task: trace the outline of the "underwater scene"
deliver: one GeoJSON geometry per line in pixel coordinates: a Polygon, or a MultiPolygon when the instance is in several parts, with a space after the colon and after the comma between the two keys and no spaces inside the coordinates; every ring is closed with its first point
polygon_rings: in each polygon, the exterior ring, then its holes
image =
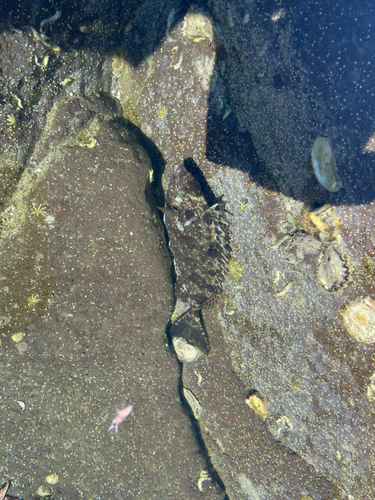
{"type": "Polygon", "coordinates": [[[374,500],[375,491],[375,7],[370,1],[212,0],[2,0],[0,12],[0,500],[374,500]]]}

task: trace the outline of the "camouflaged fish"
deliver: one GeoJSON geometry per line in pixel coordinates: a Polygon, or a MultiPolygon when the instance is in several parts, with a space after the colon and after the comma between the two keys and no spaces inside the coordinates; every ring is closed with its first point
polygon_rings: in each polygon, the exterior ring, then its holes
{"type": "Polygon", "coordinates": [[[177,278],[176,285],[176,294],[177,300],[170,331],[172,337],[182,337],[206,354],[209,350],[208,341],[202,317],[201,310],[210,306],[214,301],[215,296],[222,290],[222,283],[226,274],[230,255],[229,225],[226,217],[225,204],[220,197],[217,203],[210,207],[207,202],[199,183],[186,169],[182,164],[175,168],[169,184],[166,197],[166,207],[162,209],[172,251],[177,278]]]}

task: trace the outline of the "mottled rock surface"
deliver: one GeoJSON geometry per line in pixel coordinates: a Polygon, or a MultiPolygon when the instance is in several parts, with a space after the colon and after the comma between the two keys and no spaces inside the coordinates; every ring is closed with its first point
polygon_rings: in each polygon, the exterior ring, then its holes
{"type": "MultiPolygon", "coordinates": [[[[157,445],[167,432],[169,444],[178,431],[188,450],[198,450],[179,407],[171,405],[177,382],[172,359],[165,349],[163,334],[171,302],[168,266],[156,217],[142,198],[150,162],[134,157],[139,176],[128,184],[120,177],[121,166],[110,164],[108,151],[132,144],[131,150],[141,151],[130,136],[119,131],[119,113],[141,131],[157,147],[159,164],[154,161],[153,186],[157,198],[162,198],[160,165],[165,166],[162,184],[166,188],[174,165],[191,156],[218,197],[224,193],[232,224],[233,259],[222,300],[214,311],[204,313],[211,344],[211,354],[183,367],[181,393],[212,466],[210,476],[224,483],[228,498],[373,500],[375,488],[373,474],[375,377],[373,333],[375,289],[373,87],[372,82],[373,28],[368,7],[360,2],[348,9],[319,2],[291,6],[214,0],[207,6],[189,10],[167,3],[149,25],[144,20],[155,10],[138,11],[132,24],[119,20],[118,42],[123,50],[106,54],[104,62],[96,47],[112,46],[94,42],[99,24],[94,24],[81,50],[70,45],[68,33],[57,29],[66,50],[58,53],[30,36],[29,52],[24,51],[26,79],[8,67],[6,111],[0,117],[8,139],[1,158],[4,191],[3,226],[5,274],[17,261],[14,290],[4,283],[3,350],[6,381],[15,381],[14,360],[21,355],[9,337],[13,317],[22,334],[22,383],[42,405],[36,421],[38,453],[43,453],[44,432],[51,443],[68,443],[63,426],[57,441],[45,415],[65,421],[60,402],[64,401],[73,417],[72,432],[84,428],[93,441],[90,478],[102,497],[113,495],[121,480],[109,480],[127,458],[134,468],[125,470],[133,493],[143,486],[147,496],[161,497],[181,487],[187,499],[199,494],[196,482],[203,464],[201,457],[174,458],[164,446],[162,455],[154,454],[138,485],[137,474],[148,452],[137,449],[150,410],[157,418],[147,420],[154,442],[147,431],[147,445],[157,445]],[[111,418],[108,408],[116,394],[142,402],[139,418],[137,414],[122,425],[129,435],[129,454],[109,470],[113,456],[104,451],[105,430],[111,418]],[[318,135],[330,138],[343,188],[331,194],[318,184],[311,165],[311,147],[318,135]],[[111,186],[135,196],[136,218],[109,196],[111,186]],[[52,166],[43,184],[28,183],[46,157],[52,166]],[[80,96],[94,90],[116,99],[120,108],[80,96]],[[167,490],[162,488],[159,467],[167,455],[170,464],[178,464],[175,474],[168,466],[167,490]],[[93,412],[95,403],[107,418],[101,434],[93,412]],[[129,358],[139,366],[125,393],[129,358]],[[103,161],[114,173],[94,167],[102,147],[103,161]],[[58,109],[61,126],[49,128],[58,109]],[[159,340],[149,348],[150,328],[159,340]],[[64,363],[69,363],[67,380],[61,379],[64,363]],[[155,263],[142,289],[149,262],[155,263]],[[89,418],[95,423],[91,430],[82,424],[89,418]],[[22,99],[22,87],[33,99],[22,99]],[[40,375],[27,375],[38,365],[40,375]],[[138,335],[125,336],[124,327],[138,335]],[[130,40],[141,50],[131,51],[130,40]],[[28,388],[31,383],[38,384],[32,393],[28,388]],[[43,330],[44,350],[38,332],[43,330]],[[148,378],[139,374],[148,367],[148,378]]],[[[74,466],[87,459],[85,444],[77,434],[71,449],[58,454],[56,445],[42,464],[60,463],[67,467],[61,487],[85,495],[88,485],[74,466]]],[[[12,29],[1,40],[7,56],[25,35],[12,29]]],[[[5,463],[18,465],[21,483],[28,473],[35,492],[37,476],[8,454],[5,463]]],[[[14,435],[8,449],[15,455],[27,438],[14,435]]],[[[219,494],[208,481],[201,484],[208,498],[219,494]]],[[[8,402],[27,398],[8,391],[8,402]]],[[[14,419],[6,417],[8,436],[14,419]]],[[[134,153],[123,151],[124,161],[134,153]]]]}
{"type": "MultiPolygon", "coordinates": [[[[11,141],[2,144],[4,159],[20,153],[13,161],[18,170],[7,170],[8,162],[0,164],[7,176],[19,172],[8,185],[1,230],[1,291],[2,341],[0,354],[1,390],[1,451],[0,464],[2,478],[13,478],[12,493],[27,500],[36,494],[72,499],[201,498],[197,482],[206,462],[178,394],[179,367],[166,342],[165,327],[171,311],[172,297],[169,259],[157,210],[150,195],[149,179],[151,164],[149,157],[116,111],[116,106],[90,93],[91,78],[85,98],[73,87],[59,86],[54,78],[40,105],[42,126],[39,131],[32,127],[27,128],[28,120],[24,118],[11,125],[11,141]],[[130,403],[134,405],[134,415],[121,424],[118,435],[107,432],[116,410],[130,403]]],[[[11,49],[17,43],[29,45],[27,35],[4,33],[2,40],[11,49]]],[[[100,76],[100,61],[93,66],[89,58],[76,73],[81,77],[91,71],[100,76]]],[[[205,482],[206,498],[223,498],[220,489],[205,482]]],[[[3,51],[4,72],[13,64],[3,51]]],[[[25,62],[25,72],[32,71],[33,58],[25,62]]],[[[67,69],[62,56],[60,72],[67,69]]]]}
{"type": "MultiPolygon", "coordinates": [[[[157,145],[167,162],[163,185],[167,185],[173,165],[190,155],[194,158],[217,196],[224,194],[233,223],[233,254],[239,270],[228,278],[221,320],[211,333],[212,338],[224,338],[227,351],[222,346],[221,364],[230,366],[243,382],[243,400],[255,390],[268,410],[264,423],[272,437],[267,443],[276,447],[283,445],[299,454],[309,464],[339,487],[341,493],[330,491],[334,498],[372,498],[374,489],[371,471],[373,460],[373,349],[371,345],[355,341],[344,327],[343,315],[349,306],[359,300],[370,302],[374,297],[374,192],[372,180],[374,172],[369,128],[357,119],[357,135],[347,129],[340,113],[345,106],[345,87],[340,83],[338,103],[328,102],[321,94],[329,82],[315,78],[313,63],[302,49],[300,34],[302,14],[292,9],[262,8],[253,4],[245,8],[234,2],[213,2],[214,28],[209,29],[210,13],[191,11],[166,34],[166,42],[146,61],[134,69],[119,57],[107,62],[112,71],[111,91],[120,101],[124,111],[157,145]],[[311,146],[318,135],[328,135],[332,140],[343,189],[331,194],[319,186],[310,164],[311,146]],[[189,15],[201,31],[190,31],[189,15]]],[[[273,499],[275,494],[259,461],[257,479],[238,480],[246,465],[239,460],[226,474],[227,457],[240,454],[243,444],[235,446],[233,453],[219,452],[207,437],[206,417],[201,417],[201,427],[205,442],[229,495],[262,495],[273,499]]],[[[305,492],[303,482],[290,480],[295,492],[287,492],[279,482],[279,498],[294,498],[310,494],[314,498],[326,498],[327,490],[305,492]]],[[[237,406],[224,421],[209,431],[219,442],[235,428],[237,406]]],[[[202,379],[200,388],[192,389],[191,366],[183,366],[183,382],[202,403],[209,392],[202,379]]],[[[360,328],[373,318],[371,309],[367,317],[356,317],[360,328]]],[[[353,125],[361,110],[354,106],[348,122],[353,125]]],[[[207,363],[213,371],[214,348],[208,360],[200,359],[195,364],[207,363]]],[[[326,13],[328,19],[335,20],[337,30],[342,25],[339,16],[326,13]]],[[[365,89],[357,87],[356,91],[368,100],[367,81],[365,89]]],[[[326,35],[330,32],[324,24],[318,28],[326,35]]],[[[216,410],[219,414],[222,400],[218,399],[216,410]]],[[[317,24],[317,17],[309,9],[310,14],[317,24]]],[[[315,24],[306,31],[314,32],[315,24]]]]}

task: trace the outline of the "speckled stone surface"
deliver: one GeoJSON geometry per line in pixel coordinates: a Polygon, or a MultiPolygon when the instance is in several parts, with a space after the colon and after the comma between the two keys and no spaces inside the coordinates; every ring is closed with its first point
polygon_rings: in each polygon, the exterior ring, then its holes
{"type": "MultiPolygon", "coordinates": [[[[43,45],[30,37],[29,52],[19,51],[25,61],[25,95],[33,97],[25,112],[19,106],[20,75],[9,72],[5,112],[0,117],[7,138],[1,158],[4,193],[2,237],[6,256],[11,255],[21,272],[13,278],[18,293],[2,288],[4,341],[6,387],[25,387],[25,392],[6,389],[6,400],[15,412],[26,393],[40,399],[40,410],[36,411],[37,453],[43,453],[44,434],[53,450],[45,458],[43,473],[49,463],[68,464],[61,487],[74,498],[87,491],[87,482],[71,466],[85,459],[101,499],[122,491],[122,481],[101,476],[111,454],[104,445],[117,446],[105,433],[112,417],[108,409],[144,394],[141,413],[121,424],[129,433],[129,463],[136,457],[138,467],[125,470],[133,492],[142,487],[150,498],[182,489],[187,499],[199,494],[197,480],[205,464],[201,457],[177,459],[177,472],[159,473],[168,449],[151,457],[137,447],[145,425],[155,447],[165,437],[163,424],[167,418],[168,443],[176,442],[177,435],[195,451],[199,450],[186,419],[178,405],[176,364],[164,345],[164,328],[171,311],[171,291],[165,249],[155,209],[142,202],[132,220],[138,231],[129,226],[128,210],[110,193],[122,188],[138,208],[148,177],[149,164],[138,145],[118,134],[119,115],[138,128],[157,150],[159,162],[153,164],[156,196],[167,186],[174,165],[192,156],[216,196],[225,195],[232,225],[233,261],[222,298],[215,310],[204,313],[210,339],[211,354],[183,367],[181,394],[211,465],[211,477],[222,480],[229,498],[371,500],[374,496],[374,403],[375,399],[373,330],[374,314],[374,193],[372,67],[373,41],[368,9],[359,2],[349,11],[318,2],[279,6],[223,1],[189,10],[168,5],[150,31],[141,14],[118,35],[123,50],[102,55],[88,46],[56,53],[49,49],[48,71],[32,62],[43,64],[43,45]],[[311,148],[318,135],[330,138],[343,188],[332,194],[318,184],[311,166],[311,148]],[[89,460],[78,436],[71,439],[75,446],[57,455],[53,432],[61,421],[66,422],[72,413],[74,433],[90,419],[103,434],[87,429],[83,435],[94,439],[89,460]],[[54,167],[36,192],[32,173],[49,154],[54,167]],[[140,177],[123,179],[123,169],[113,157],[112,148],[123,152],[124,164],[131,158],[140,177]],[[135,57],[127,44],[147,32],[147,47],[135,57]],[[9,318],[18,318],[15,328],[27,335],[16,347],[9,318]],[[126,392],[129,352],[138,367],[126,392]],[[101,91],[102,104],[97,98],[81,101],[81,92],[101,91]],[[14,365],[26,343],[21,374],[15,376],[14,365]],[[251,395],[258,398],[261,416],[245,403],[251,395]],[[135,471],[146,461],[150,466],[138,481],[135,471]],[[20,221],[27,230],[20,238],[12,221],[20,221]],[[39,330],[53,324],[43,336],[47,347],[41,348],[39,330]],[[107,170],[95,169],[99,150],[107,170]],[[152,329],[159,341],[146,349],[152,329]],[[69,281],[65,268],[77,276],[78,283],[69,281]],[[123,329],[137,331],[137,336],[126,337],[123,329]],[[119,296],[130,287],[124,306],[119,296]],[[60,124],[51,129],[58,108],[60,124]],[[153,272],[145,273],[149,262],[154,262],[153,272]],[[158,480],[168,476],[166,490],[158,480]],[[154,374],[156,359],[163,371],[154,374]],[[97,192],[97,176],[105,190],[97,192]],[[68,365],[67,381],[60,376],[68,365]],[[62,400],[69,408],[59,413],[62,400]],[[37,93],[39,80],[46,91],[37,93]],[[158,418],[150,420],[146,408],[158,418]],[[44,416],[53,414],[52,425],[44,416]],[[100,123],[117,119],[111,126],[100,123]],[[124,400],[113,402],[118,393],[124,400]],[[57,283],[64,284],[56,295],[57,283]]],[[[8,433],[14,420],[6,416],[7,435],[11,437],[5,461],[27,474],[17,454],[25,438],[8,433]]],[[[2,39],[3,54],[19,54],[15,47],[26,35],[10,30],[2,39]]],[[[209,481],[202,483],[206,499],[220,494],[209,481]]],[[[33,493],[43,478],[27,470],[33,493]]],[[[62,426],[57,442],[70,443],[62,426]]],[[[113,469],[119,477],[121,461],[113,469]]]]}
{"type": "MultiPolygon", "coordinates": [[[[345,90],[341,84],[338,104],[329,108],[318,92],[326,86],[326,80],[313,92],[316,80],[311,60],[297,52],[300,14],[294,27],[292,19],[293,10],[272,8],[265,15],[261,8],[250,6],[244,8],[233,2],[214,2],[214,30],[207,29],[208,12],[200,11],[201,37],[188,33],[189,13],[169,31],[165,43],[142,65],[134,69],[118,60],[112,60],[113,76],[111,90],[127,109],[122,96],[136,95],[137,122],[146,135],[151,137],[165,158],[166,166],[163,184],[167,185],[173,165],[190,155],[194,158],[217,196],[224,194],[232,217],[233,251],[241,276],[228,278],[221,319],[222,328],[211,332],[213,338],[220,336],[227,346],[227,357],[222,354],[221,363],[230,365],[244,385],[243,401],[254,390],[265,401],[268,413],[264,423],[276,446],[283,445],[296,452],[342,490],[333,497],[372,498],[373,487],[371,471],[373,442],[373,347],[354,340],[344,326],[345,311],[359,300],[367,301],[365,318],[355,317],[360,324],[373,321],[372,302],[374,295],[374,222],[373,185],[365,180],[374,176],[371,154],[361,154],[369,134],[357,124],[362,140],[346,129],[339,114],[345,102],[345,90]],[[330,193],[319,186],[311,167],[311,146],[318,135],[327,135],[331,138],[343,188],[336,193],[330,193]],[[204,76],[211,78],[206,86],[204,76]]],[[[265,498],[273,498],[272,487],[250,482],[241,493],[238,477],[243,472],[240,466],[227,477],[225,455],[223,449],[216,468],[224,480],[229,496],[245,494],[253,484],[252,495],[263,493],[265,498]]],[[[232,428],[236,417],[231,415],[227,425],[222,424],[210,431],[219,439],[232,428]]],[[[190,386],[192,368],[186,364],[183,370],[183,383],[190,386]]],[[[280,485],[280,499],[291,497],[280,485]]],[[[312,497],[325,498],[326,493],[314,491],[312,497]]],[[[209,454],[217,455],[206,439],[209,454]]],[[[300,495],[307,494],[300,483],[300,495]]],[[[199,390],[200,397],[204,398],[204,389],[199,390]]],[[[296,488],[292,498],[299,498],[296,488]]],[[[352,117],[359,116],[355,107],[352,117]]]]}
{"type": "MultiPolygon", "coordinates": [[[[41,105],[43,125],[39,133],[31,127],[31,135],[23,134],[23,121],[12,125],[11,141],[1,144],[10,157],[20,144],[20,158],[31,137],[34,141],[21,175],[13,190],[9,188],[2,219],[0,250],[2,335],[0,351],[1,391],[1,446],[0,465],[2,477],[13,479],[12,493],[26,500],[47,495],[71,499],[194,498],[202,498],[197,481],[207,464],[178,393],[180,367],[167,345],[165,329],[172,307],[172,284],[170,278],[170,262],[157,209],[151,202],[149,185],[151,161],[133,133],[128,131],[113,102],[108,104],[87,90],[87,96],[63,85],[61,94],[55,80],[51,91],[41,105]],[[107,431],[117,409],[131,403],[135,412],[122,423],[117,434],[107,431]],[[52,474],[59,476],[54,485],[46,479],[52,474]]],[[[205,498],[222,499],[223,490],[209,482],[204,482],[205,498]]],[[[8,45],[28,42],[27,36],[6,34],[8,45]]]]}

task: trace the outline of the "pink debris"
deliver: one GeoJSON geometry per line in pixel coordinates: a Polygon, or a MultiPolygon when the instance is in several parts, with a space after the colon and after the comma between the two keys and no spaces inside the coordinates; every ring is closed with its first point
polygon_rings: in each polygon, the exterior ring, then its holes
{"type": "Polygon", "coordinates": [[[113,420],[111,425],[108,430],[111,431],[113,428],[117,434],[118,430],[118,427],[121,423],[128,415],[133,413],[133,405],[130,405],[120,410],[119,409],[115,410],[117,411],[115,418],[113,420]]]}

